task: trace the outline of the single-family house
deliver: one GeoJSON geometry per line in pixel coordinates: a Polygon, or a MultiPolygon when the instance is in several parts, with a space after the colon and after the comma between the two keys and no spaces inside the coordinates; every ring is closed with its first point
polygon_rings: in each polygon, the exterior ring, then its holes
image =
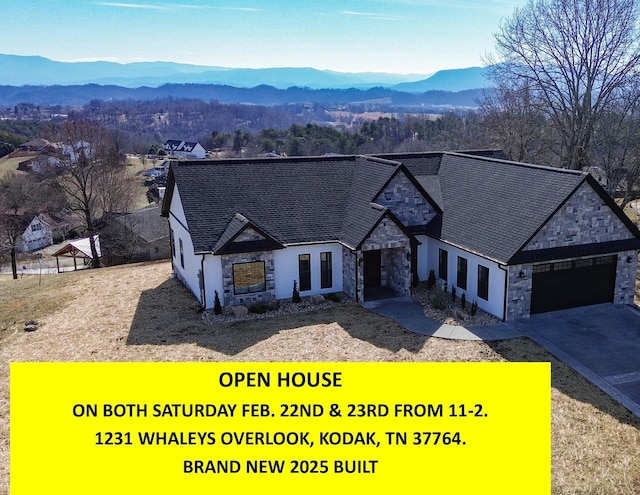
{"type": "Polygon", "coordinates": [[[176,158],[180,158],[188,160],[197,159],[202,159],[206,158],[206,150],[198,142],[188,142],[177,140],[168,140],[164,143],[163,148],[167,153],[169,155],[176,158]]]}
{"type": "Polygon", "coordinates": [[[413,285],[427,279],[431,270],[438,279],[489,313],[507,321],[540,312],[604,302],[628,304],[633,302],[640,232],[589,173],[507,161],[500,152],[490,151],[393,154],[370,156],[340,156],[172,162],[161,213],[169,219],[174,272],[206,308],[212,308],[216,291],[223,305],[245,305],[260,301],[290,298],[295,280],[302,296],[341,291],[360,302],[380,295],[380,291],[409,296],[413,285]]]}
{"type": "Polygon", "coordinates": [[[165,218],[160,215],[160,206],[153,205],[130,213],[116,214],[112,215],[105,226],[101,231],[101,239],[105,262],[111,264],[167,259],[171,258],[171,250],[169,238],[169,227],[165,218]]]}
{"type": "Polygon", "coordinates": [[[70,231],[78,226],[79,223],[75,217],[64,212],[58,214],[50,214],[42,213],[35,215],[24,231],[21,235],[18,249],[23,252],[29,252],[41,249],[63,240],[68,236],[70,231]]]}

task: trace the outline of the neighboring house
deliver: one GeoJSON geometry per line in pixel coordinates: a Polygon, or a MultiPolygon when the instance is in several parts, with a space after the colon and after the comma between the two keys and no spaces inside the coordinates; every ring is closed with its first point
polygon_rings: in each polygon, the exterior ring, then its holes
{"type": "Polygon", "coordinates": [[[28,152],[51,153],[55,153],[59,149],[59,145],[57,144],[42,138],[36,138],[20,145],[18,149],[22,151],[28,152]]]}
{"type": "Polygon", "coordinates": [[[19,246],[19,251],[28,252],[38,250],[64,240],[72,229],[77,226],[77,222],[74,216],[68,215],[59,215],[40,213],[35,216],[22,234],[19,246]]]}
{"type": "Polygon", "coordinates": [[[171,247],[169,237],[169,227],[167,221],[160,214],[160,206],[150,206],[132,213],[115,215],[109,220],[108,225],[101,231],[102,246],[108,264],[146,261],[171,258],[171,247]]]}
{"type": "Polygon", "coordinates": [[[507,320],[552,310],[604,302],[628,304],[633,302],[640,232],[590,174],[507,161],[499,151],[460,152],[232,160],[188,162],[171,163],[162,211],[171,228],[174,272],[207,309],[213,307],[215,291],[224,305],[245,305],[262,300],[291,298],[294,280],[302,296],[340,291],[360,302],[378,296],[382,288],[397,295],[410,295],[412,285],[427,279],[432,269],[438,279],[492,315],[507,320]]]}
{"type": "Polygon", "coordinates": [[[206,151],[198,142],[188,142],[176,140],[168,140],[163,144],[163,149],[171,156],[177,158],[181,158],[189,160],[194,159],[204,159],[206,156],[206,151]]]}

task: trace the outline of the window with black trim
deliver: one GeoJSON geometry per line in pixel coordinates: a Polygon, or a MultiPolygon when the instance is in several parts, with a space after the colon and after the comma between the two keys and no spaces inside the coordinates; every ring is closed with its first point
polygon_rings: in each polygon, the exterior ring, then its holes
{"type": "Polygon", "coordinates": [[[299,291],[307,291],[311,290],[311,265],[310,254],[300,254],[299,257],[299,291]]]}
{"type": "Polygon", "coordinates": [[[443,280],[447,281],[448,261],[448,251],[441,249],[439,249],[438,277],[443,280]]]}
{"type": "Polygon", "coordinates": [[[180,259],[181,267],[184,268],[184,257],[183,242],[180,238],[179,240],[179,245],[180,259]]]}
{"type": "Polygon", "coordinates": [[[265,264],[264,260],[255,262],[239,263],[233,265],[233,272],[234,294],[242,294],[260,292],[264,292],[266,289],[265,264]]]}
{"type": "Polygon", "coordinates": [[[467,259],[462,257],[457,257],[457,287],[466,290],[467,288],[467,259]]]}
{"type": "Polygon", "coordinates": [[[173,229],[171,229],[170,239],[171,251],[172,258],[175,258],[176,256],[175,241],[175,235],[173,229]]]}
{"type": "Polygon", "coordinates": [[[321,288],[332,288],[332,252],[320,252],[321,276],[321,288]]]}
{"type": "Polygon", "coordinates": [[[488,301],[489,289],[489,268],[478,264],[478,288],[477,286],[478,297],[488,301]]]}

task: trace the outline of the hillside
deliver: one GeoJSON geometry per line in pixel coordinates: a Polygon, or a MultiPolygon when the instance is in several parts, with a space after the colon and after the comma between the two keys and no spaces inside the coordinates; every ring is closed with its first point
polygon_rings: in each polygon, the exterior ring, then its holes
{"type": "Polygon", "coordinates": [[[605,493],[609,495],[638,493],[640,489],[640,421],[588,382],[529,340],[518,339],[493,343],[453,341],[426,337],[405,331],[394,322],[352,303],[344,303],[317,312],[245,322],[210,325],[203,323],[195,298],[176,280],[171,278],[171,267],[168,261],[44,276],[41,281],[34,274],[15,281],[0,275],[0,443],[0,493],[9,493],[9,396],[8,363],[14,361],[63,361],[78,362],[101,361],[384,361],[404,362],[451,361],[550,361],[552,365],[552,493],[605,493]],[[21,327],[27,319],[37,319],[40,324],[36,332],[24,332],[21,327]]]}
{"type": "Polygon", "coordinates": [[[81,106],[93,100],[109,100],[124,101],[128,100],[149,101],[167,97],[195,99],[207,102],[216,101],[223,103],[239,103],[269,106],[299,103],[315,103],[329,105],[368,103],[375,101],[398,107],[476,107],[478,98],[483,94],[480,89],[455,92],[439,91],[430,91],[420,94],[396,91],[379,87],[366,90],[354,89],[315,89],[296,87],[281,89],[266,85],[249,88],[204,84],[167,84],[156,88],[148,87],[132,88],[110,85],[89,84],[73,86],[0,86],[0,106],[12,107],[21,103],[41,105],[81,106]]]}

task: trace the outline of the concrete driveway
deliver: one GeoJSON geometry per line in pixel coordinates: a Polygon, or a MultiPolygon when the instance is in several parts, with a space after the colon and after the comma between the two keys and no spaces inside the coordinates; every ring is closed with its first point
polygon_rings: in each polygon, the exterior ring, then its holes
{"type": "Polygon", "coordinates": [[[530,318],[509,323],[519,333],[526,335],[584,376],[638,416],[640,416],[640,310],[630,306],[602,304],[535,315],[530,318]]]}
{"type": "Polygon", "coordinates": [[[408,330],[425,335],[449,339],[470,340],[499,340],[527,336],[581,374],[640,418],[640,310],[636,307],[608,304],[603,304],[539,314],[527,318],[484,327],[467,328],[437,323],[425,316],[419,303],[409,297],[363,303],[366,308],[395,320],[408,330]]]}

